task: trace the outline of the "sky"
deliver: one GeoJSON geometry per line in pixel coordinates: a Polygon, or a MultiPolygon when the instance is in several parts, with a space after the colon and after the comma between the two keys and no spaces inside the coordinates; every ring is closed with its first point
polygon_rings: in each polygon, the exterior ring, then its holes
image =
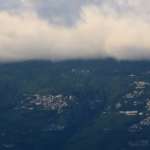
{"type": "Polygon", "coordinates": [[[55,60],[98,58],[107,58],[111,57],[120,60],[133,60],[150,59],[150,0],[57,0],[0,0],[0,61],[17,61],[38,59],[55,60]]]}

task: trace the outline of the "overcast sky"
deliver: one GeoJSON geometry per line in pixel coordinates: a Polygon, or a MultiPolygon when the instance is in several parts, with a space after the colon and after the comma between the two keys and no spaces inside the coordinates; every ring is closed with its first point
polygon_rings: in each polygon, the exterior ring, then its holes
{"type": "Polygon", "coordinates": [[[0,0],[0,61],[10,61],[36,59],[62,60],[65,59],[88,58],[103,58],[112,57],[120,60],[125,59],[135,60],[136,59],[150,59],[150,0],[57,0],[0,0]]]}

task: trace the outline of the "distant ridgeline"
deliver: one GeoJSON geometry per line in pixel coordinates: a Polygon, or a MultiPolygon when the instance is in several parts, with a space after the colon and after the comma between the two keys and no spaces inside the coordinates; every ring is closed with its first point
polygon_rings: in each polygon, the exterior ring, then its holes
{"type": "Polygon", "coordinates": [[[150,65],[150,61],[118,61],[111,59],[100,60],[96,59],[94,60],[73,60],[56,62],[46,61],[32,61],[9,63],[1,63],[0,66],[0,144],[0,150],[10,149],[11,150],[75,150],[150,150],[150,65]]]}

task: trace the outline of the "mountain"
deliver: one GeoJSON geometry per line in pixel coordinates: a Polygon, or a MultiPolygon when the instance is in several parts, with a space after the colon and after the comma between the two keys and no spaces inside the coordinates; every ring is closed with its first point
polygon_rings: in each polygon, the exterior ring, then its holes
{"type": "Polygon", "coordinates": [[[96,60],[73,60],[57,62],[45,61],[32,61],[9,63],[1,63],[0,66],[0,150],[10,149],[11,150],[87,150],[150,150],[150,65],[150,61],[117,61],[112,59],[96,60]]]}

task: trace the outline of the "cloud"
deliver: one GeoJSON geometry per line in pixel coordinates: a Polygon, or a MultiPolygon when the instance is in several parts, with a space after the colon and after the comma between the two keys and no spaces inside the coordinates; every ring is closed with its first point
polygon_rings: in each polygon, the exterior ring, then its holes
{"type": "Polygon", "coordinates": [[[44,18],[56,24],[61,24],[72,25],[78,19],[80,10],[82,6],[90,2],[92,3],[95,1],[85,0],[69,0],[69,2],[68,4],[68,0],[59,0],[59,2],[58,2],[55,0],[16,0],[0,0],[1,5],[0,6],[0,10],[3,10],[11,12],[20,13],[23,11],[27,11],[31,10],[36,12],[39,16],[44,18]]]}
{"type": "Polygon", "coordinates": [[[0,61],[14,61],[34,59],[41,59],[58,60],[69,59],[84,58],[82,59],[91,58],[103,58],[112,57],[116,59],[150,59],[150,24],[148,20],[143,18],[143,16],[137,16],[132,13],[117,13],[109,7],[102,7],[106,9],[100,9],[103,8],[98,6],[92,5],[83,6],[80,15],[80,19],[74,25],[70,27],[63,25],[50,24],[47,20],[40,18],[35,12],[29,11],[25,11],[20,14],[12,13],[4,11],[0,11],[0,61]]]}

